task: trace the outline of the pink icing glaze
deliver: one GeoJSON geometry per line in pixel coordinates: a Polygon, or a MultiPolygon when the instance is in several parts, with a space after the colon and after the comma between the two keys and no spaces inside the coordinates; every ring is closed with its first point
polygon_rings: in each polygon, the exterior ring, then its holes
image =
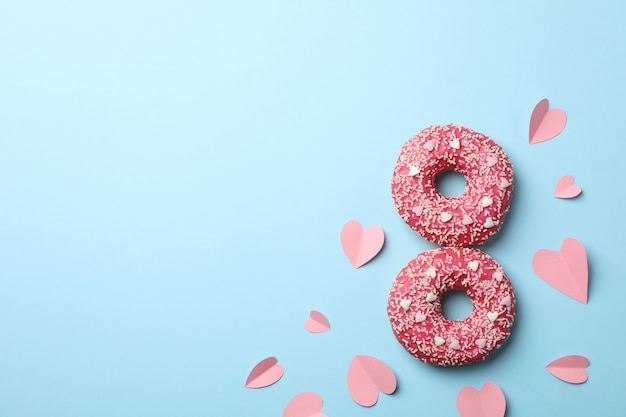
{"type": "Polygon", "coordinates": [[[396,278],[390,291],[387,309],[393,331],[397,339],[407,351],[426,363],[444,366],[468,364],[483,359],[497,348],[508,338],[515,314],[515,299],[511,282],[496,261],[480,250],[468,248],[444,247],[421,253],[404,267],[396,278]],[[451,320],[443,316],[441,310],[441,295],[450,290],[465,291],[473,302],[472,314],[464,320],[451,320]],[[402,300],[411,300],[403,303],[408,309],[401,305],[402,300]],[[493,277],[496,272],[497,277],[501,277],[500,281],[493,277]]]}
{"type": "Polygon", "coordinates": [[[395,167],[392,179],[392,194],[397,210],[405,222],[425,239],[440,245],[465,246],[481,244],[498,231],[508,210],[513,188],[513,174],[511,162],[500,146],[486,136],[461,126],[447,125],[443,126],[432,126],[423,130],[404,144],[395,167]],[[466,178],[466,190],[461,196],[445,197],[436,190],[434,180],[439,173],[452,170],[459,172],[466,178]],[[492,204],[482,204],[490,199],[492,204]]]}

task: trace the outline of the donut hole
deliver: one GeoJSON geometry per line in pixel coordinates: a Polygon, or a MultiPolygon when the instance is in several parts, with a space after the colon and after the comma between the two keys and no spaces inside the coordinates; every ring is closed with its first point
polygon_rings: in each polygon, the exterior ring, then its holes
{"type": "Polygon", "coordinates": [[[469,296],[465,292],[457,290],[451,290],[443,293],[441,300],[442,315],[448,319],[457,321],[466,319],[472,312],[473,308],[473,304],[469,296]]]}
{"type": "Polygon", "coordinates": [[[435,187],[439,193],[446,197],[460,196],[465,192],[467,184],[466,178],[459,172],[452,170],[448,170],[437,174],[434,180],[435,187]]]}

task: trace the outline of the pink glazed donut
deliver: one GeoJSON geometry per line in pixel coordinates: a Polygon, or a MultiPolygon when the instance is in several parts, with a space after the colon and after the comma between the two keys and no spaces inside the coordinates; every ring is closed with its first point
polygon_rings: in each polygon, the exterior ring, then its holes
{"type": "Polygon", "coordinates": [[[432,126],[423,130],[404,144],[395,167],[392,179],[392,194],[397,210],[404,221],[421,236],[435,244],[451,246],[468,246],[481,244],[498,231],[509,208],[513,185],[513,174],[511,162],[500,146],[485,135],[460,126],[448,125],[444,126],[432,126]],[[466,178],[466,191],[460,196],[446,197],[439,193],[435,186],[435,178],[442,172],[452,170],[460,173],[466,178]]]}
{"type": "Polygon", "coordinates": [[[426,363],[443,366],[468,364],[483,359],[497,348],[508,338],[515,314],[515,298],[511,283],[499,264],[481,250],[468,248],[444,247],[421,253],[404,267],[396,278],[389,294],[387,309],[393,332],[400,343],[410,353],[426,363]],[[473,303],[472,313],[464,320],[452,320],[443,316],[441,309],[441,298],[444,293],[451,290],[465,291],[473,303]]]}

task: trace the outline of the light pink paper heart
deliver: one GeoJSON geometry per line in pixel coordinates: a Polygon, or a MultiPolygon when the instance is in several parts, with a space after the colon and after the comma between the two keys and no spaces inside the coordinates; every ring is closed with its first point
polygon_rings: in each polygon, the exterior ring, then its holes
{"type": "Polygon", "coordinates": [[[313,310],[309,313],[311,318],[305,321],[304,326],[309,332],[315,333],[319,333],[324,332],[330,330],[330,326],[328,321],[326,317],[322,313],[318,311],[313,310]]]}
{"type": "Polygon", "coordinates": [[[425,149],[429,151],[432,151],[434,148],[434,143],[432,140],[427,142],[423,145],[423,149],[425,149]]]}
{"type": "Polygon", "coordinates": [[[392,394],[396,388],[396,378],[392,370],[385,364],[381,361],[371,356],[357,355],[353,359],[349,367],[347,377],[347,383],[350,396],[356,403],[362,406],[367,407],[373,406],[378,401],[378,393],[392,394]]]}
{"type": "Polygon", "coordinates": [[[588,378],[588,375],[585,369],[589,364],[589,361],[586,357],[578,355],[572,355],[568,356],[565,356],[555,360],[546,366],[546,369],[557,378],[572,384],[580,384],[586,382],[588,378]]]}
{"type": "Polygon", "coordinates": [[[487,166],[490,167],[491,167],[497,164],[497,160],[498,161],[496,156],[491,155],[486,158],[487,166]]]}
{"type": "Polygon", "coordinates": [[[355,220],[351,220],[344,225],[341,232],[341,243],[346,256],[354,267],[358,268],[371,260],[379,253],[383,246],[384,242],[384,233],[381,227],[376,225],[370,227],[364,231],[360,223],[355,220]]]}
{"type": "Polygon", "coordinates": [[[284,370],[282,366],[277,363],[277,359],[274,357],[269,357],[259,362],[254,368],[253,368],[249,374],[245,384],[246,388],[259,388],[266,387],[275,383],[283,376],[284,370]]]}
{"type": "Polygon", "coordinates": [[[505,306],[510,308],[512,303],[512,301],[511,296],[508,295],[502,299],[499,305],[501,306],[505,306]]]}
{"type": "Polygon", "coordinates": [[[466,214],[464,214],[463,218],[461,223],[464,225],[468,225],[473,223],[473,219],[469,216],[466,214]]]}
{"type": "Polygon", "coordinates": [[[577,240],[573,238],[566,238],[563,242],[559,251],[544,249],[539,250],[534,256],[532,262],[533,269],[537,275],[549,284],[558,290],[582,303],[587,304],[588,286],[588,268],[586,252],[584,246],[577,240]]]}
{"type": "Polygon", "coordinates": [[[483,349],[486,345],[487,340],[483,338],[482,338],[475,340],[475,344],[480,348],[483,349]]]}
{"type": "Polygon", "coordinates": [[[501,282],[503,278],[503,273],[499,271],[497,271],[492,274],[493,275],[491,276],[499,282],[501,282]]]}
{"type": "Polygon", "coordinates": [[[318,394],[311,392],[302,392],[293,397],[286,406],[281,417],[329,417],[321,411],[323,404],[323,400],[318,394]]]}
{"type": "Polygon", "coordinates": [[[559,179],[559,180],[554,191],[554,196],[558,198],[567,199],[575,197],[579,195],[582,191],[581,187],[573,185],[574,183],[574,177],[570,175],[566,175],[559,179]]]}
{"type": "Polygon", "coordinates": [[[495,384],[491,382],[485,382],[479,391],[470,386],[463,387],[458,394],[456,402],[458,412],[463,417],[504,417],[506,406],[506,400],[504,395],[500,388],[495,384]]]}
{"type": "Polygon", "coordinates": [[[417,312],[416,311],[414,318],[414,319],[416,323],[420,323],[425,321],[426,317],[423,313],[417,312]]]}
{"type": "Polygon", "coordinates": [[[561,133],[565,126],[567,117],[565,112],[561,109],[553,109],[549,110],[549,103],[547,99],[542,99],[535,107],[531,116],[529,128],[529,140],[530,144],[534,144],[549,140],[561,133]]]}

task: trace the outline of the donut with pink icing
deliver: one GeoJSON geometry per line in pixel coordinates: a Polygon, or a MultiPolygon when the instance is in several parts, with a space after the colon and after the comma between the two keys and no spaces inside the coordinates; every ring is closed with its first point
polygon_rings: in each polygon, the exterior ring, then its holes
{"type": "Polygon", "coordinates": [[[483,359],[499,347],[508,338],[515,314],[515,297],[511,283],[499,264],[482,251],[469,248],[443,247],[421,253],[404,267],[395,279],[389,294],[387,310],[393,332],[400,343],[408,352],[426,363],[444,366],[469,364],[483,359]],[[471,315],[461,320],[451,320],[442,315],[441,296],[451,290],[464,291],[473,303],[471,315]]]}
{"type": "Polygon", "coordinates": [[[403,146],[393,173],[392,182],[392,195],[399,214],[410,227],[427,240],[440,245],[457,246],[480,245],[498,231],[508,210],[513,188],[513,174],[511,162],[500,146],[485,135],[461,126],[445,125],[426,128],[407,141],[403,146]],[[435,179],[439,173],[452,170],[460,173],[466,178],[466,190],[461,196],[445,197],[435,188],[435,179]]]}

